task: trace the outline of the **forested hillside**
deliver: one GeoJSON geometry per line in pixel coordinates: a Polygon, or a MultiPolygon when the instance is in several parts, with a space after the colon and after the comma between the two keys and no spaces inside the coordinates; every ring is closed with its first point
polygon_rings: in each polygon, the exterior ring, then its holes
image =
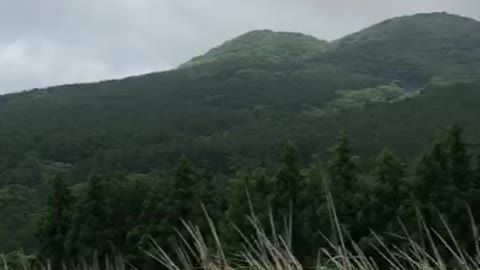
{"type": "MultiPolygon", "coordinates": [[[[355,239],[368,239],[367,223],[381,231],[391,225],[386,221],[372,221],[379,203],[386,215],[411,214],[404,207],[415,201],[426,207],[435,200],[421,192],[434,173],[456,188],[447,192],[439,187],[442,196],[456,196],[465,202],[476,203],[472,198],[478,186],[473,157],[480,154],[480,106],[480,21],[442,13],[431,13],[391,19],[330,43],[300,33],[287,33],[264,30],[251,32],[229,41],[173,70],[111,81],[36,89],[0,96],[0,220],[0,252],[25,249],[27,253],[37,252],[57,258],[64,256],[89,256],[94,248],[106,253],[111,244],[135,261],[143,262],[136,247],[144,245],[146,235],[150,234],[162,240],[169,238],[180,217],[200,221],[201,210],[192,205],[204,201],[218,218],[226,213],[240,220],[247,210],[238,205],[246,185],[257,192],[252,199],[275,205],[281,215],[286,213],[286,201],[298,199],[307,228],[302,228],[300,241],[317,226],[326,226],[317,216],[325,212],[323,202],[316,201],[325,193],[322,188],[325,181],[340,183],[334,196],[350,198],[339,204],[365,206],[362,218],[340,209],[355,239]],[[455,185],[457,164],[463,181],[469,181],[468,187],[455,185]],[[52,200],[60,200],[68,213],[52,210],[52,200]],[[298,180],[298,195],[283,194],[298,180]],[[62,220],[61,227],[50,228],[49,219],[62,220]],[[51,243],[52,231],[60,232],[60,242],[51,243]],[[359,183],[362,188],[357,195],[349,192],[359,183]],[[414,198],[398,192],[413,191],[414,198]],[[33,237],[39,226],[41,232],[38,238],[33,237]],[[430,171],[432,161],[439,171],[430,171]],[[103,232],[91,239],[94,231],[103,232]],[[440,143],[430,146],[437,137],[440,143]]],[[[446,212],[457,214],[461,210],[444,208],[446,212]]]]}

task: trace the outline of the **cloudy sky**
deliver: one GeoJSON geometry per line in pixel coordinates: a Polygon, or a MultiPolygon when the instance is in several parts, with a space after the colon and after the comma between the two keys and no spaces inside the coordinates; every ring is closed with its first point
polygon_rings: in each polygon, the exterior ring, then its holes
{"type": "Polygon", "coordinates": [[[445,11],[470,17],[480,19],[480,0],[404,0],[400,1],[378,0],[162,0],[0,0],[0,93],[67,83],[95,81],[173,68],[192,57],[203,53],[210,48],[247,31],[257,29],[267,29],[302,32],[324,39],[335,39],[390,17],[421,12],[445,11]]]}

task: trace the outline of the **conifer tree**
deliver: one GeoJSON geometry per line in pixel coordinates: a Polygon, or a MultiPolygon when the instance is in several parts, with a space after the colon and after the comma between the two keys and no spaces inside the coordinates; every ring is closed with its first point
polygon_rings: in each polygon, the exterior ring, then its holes
{"type": "Polygon", "coordinates": [[[323,236],[318,232],[325,232],[329,227],[330,221],[328,217],[328,211],[324,211],[327,201],[325,191],[325,169],[318,161],[306,169],[301,189],[301,194],[298,201],[298,212],[297,219],[300,221],[295,224],[298,228],[301,240],[301,245],[297,245],[297,254],[301,257],[302,263],[313,266],[318,258],[311,253],[319,248],[319,247],[328,245],[323,236]]]}
{"type": "Polygon", "coordinates": [[[95,176],[90,178],[85,196],[82,201],[78,204],[75,211],[73,227],[69,233],[68,249],[79,259],[91,260],[94,254],[101,256],[112,252],[112,244],[108,236],[107,228],[109,211],[107,203],[106,184],[102,178],[95,176]]]}
{"type": "Polygon", "coordinates": [[[176,166],[169,193],[167,197],[166,205],[167,209],[166,217],[172,226],[180,228],[181,226],[181,219],[195,223],[194,210],[199,207],[198,194],[196,189],[197,185],[198,175],[196,171],[192,167],[186,157],[182,156],[176,166]]]}
{"type": "Polygon", "coordinates": [[[448,136],[445,143],[448,160],[447,168],[448,172],[448,176],[454,184],[460,191],[464,191],[468,190],[471,186],[472,175],[471,174],[471,159],[467,152],[467,146],[463,139],[463,129],[455,124],[450,128],[448,136]]]}
{"type": "Polygon", "coordinates": [[[150,237],[159,242],[172,244],[176,243],[178,239],[176,231],[177,229],[180,233],[184,233],[184,225],[181,221],[190,222],[198,226],[198,221],[197,215],[201,210],[198,194],[198,187],[197,182],[198,174],[192,167],[186,157],[182,156],[177,163],[173,173],[173,176],[162,194],[156,193],[151,193],[144,206],[144,219],[152,218],[148,222],[147,228],[142,241],[142,245],[147,246],[150,244],[150,237]]]}
{"type": "Polygon", "coordinates": [[[436,207],[443,212],[443,211],[449,209],[448,198],[450,192],[455,189],[453,182],[450,181],[447,170],[447,156],[444,143],[440,141],[436,141],[433,145],[432,150],[422,156],[415,170],[416,179],[415,186],[415,191],[416,199],[425,207],[436,207]]]}
{"type": "MultiPolygon", "coordinates": [[[[199,176],[198,191],[199,203],[203,204],[208,214],[213,221],[216,222],[220,219],[224,210],[225,204],[225,199],[222,194],[222,188],[223,188],[221,184],[209,169],[204,169],[199,176]]],[[[197,209],[200,212],[195,216],[201,217],[205,215],[202,209],[198,209],[198,206],[197,209]]],[[[205,216],[202,223],[205,223],[206,219],[205,216]]],[[[203,225],[204,229],[209,229],[204,226],[203,225]]]]}
{"type": "Polygon", "coordinates": [[[364,197],[358,184],[358,179],[356,173],[356,166],[353,160],[349,141],[344,132],[341,132],[333,149],[334,150],[333,157],[327,168],[328,184],[328,189],[333,199],[339,220],[343,224],[344,233],[348,234],[352,239],[356,239],[359,235],[362,229],[357,226],[362,213],[357,209],[361,209],[364,202],[364,197]]]}
{"type": "Polygon", "coordinates": [[[239,248],[242,240],[235,227],[239,228],[243,232],[248,235],[254,233],[251,222],[249,218],[253,216],[261,223],[263,228],[267,231],[269,230],[270,220],[271,201],[274,194],[270,178],[266,173],[264,168],[258,168],[252,171],[237,171],[235,177],[229,181],[230,183],[227,196],[227,201],[228,207],[226,213],[227,218],[222,221],[222,234],[224,235],[229,246],[235,248],[239,248]]]}
{"type": "Polygon", "coordinates": [[[297,148],[293,143],[289,142],[285,145],[285,147],[281,167],[275,179],[274,186],[274,199],[272,207],[276,213],[282,217],[287,217],[290,213],[290,211],[296,211],[298,196],[300,192],[301,182],[302,181],[299,166],[299,157],[297,148]]]}
{"type": "Polygon", "coordinates": [[[441,214],[452,222],[451,229],[457,233],[457,237],[462,238],[469,238],[465,235],[465,231],[469,231],[469,220],[466,205],[475,193],[471,188],[472,184],[472,175],[470,163],[470,158],[467,153],[466,145],[462,137],[462,130],[459,126],[455,125],[450,128],[447,136],[444,139],[434,142],[432,149],[429,153],[424,154],[416,170],[415,194],[420,208],[425,216],[426,221],[431,227],[435,227],[441,233],[446,236],[448,235],[438,215],[441,214]]]}
{"type": "Polygon", "coordinates": [[[370,211],[368,221],[368,226],[376,232],[387,229],[392,222],[396,223],[397,213],[398,208],[408,199],[408,186],[405,180],[406,174],[406,168],[402,160],[389,150],[383,150],[378,157],[376,166],[373,175],[374,182],[373,199],[369,204],[370,211]]]}
{"type": "Polygon", "coordinates": [[[330,191],[334,197],[339,197],[343,193],[347,193],[351,191],[355,187],[357,179],[355,172],[356,166],[352,159],[352,155],[349,141],[347,137],[344,132],[341,132],[333,149],[334,153],[333,159],[331,160],[327,169],[328,176],[330,181],[330,191]]]}
{"type": "Polygon", "coordinates": [[[39,253],[41,257],[50,261],[54,267],[58,267],[60,264],[69,260],[68,254],[66,253],[65,245],[68,232],[72,223],[72,210],[74,202],[74,199],[64,180],[58,175],[53,181],[53,189],[48,198],[46,211],[43,215],[37,235],[39,243],[39,253]]]}

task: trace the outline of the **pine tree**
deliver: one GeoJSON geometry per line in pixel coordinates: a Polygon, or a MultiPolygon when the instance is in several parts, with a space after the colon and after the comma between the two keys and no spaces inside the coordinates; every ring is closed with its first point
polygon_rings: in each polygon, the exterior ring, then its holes
{"type": "Polygon", "coordinates": [[[455,124],[449,130],[448,135],[445,141],[445,149],[447,156],[447,174],[451,183],[454,187],[448,192],[450,207],[448,217],[452,225],[452,229],[456,232],[458,238],[464,245],[472,245],[472,235],[470,223],[470,217],[468,214],[466,206],[468,204],[474,212],[477,210],[472,207],[477,199],[471,197],[476,193],[474,186],[474,173],[471,164],[471,158],[468,153],[466,144],[463,137],[463,129],[459,126],[455,124]]]}
{"type": "Polygon", "coordinates": [[[299,155],[296,146],[289,141],[285,146],[282,162],[280,170],[274,180],[274,193],[273,210],[282,218],[286,217],[292,212],[296,211],[298,197],[300,190],[302,178],[300,174],[299,163],[299,155]]]}
{"type": "Polygon", "coordinates": [[[298,228],[301,240],[301,245],[297,245],[296,250],[301,259],[302,264],[309,265],[314,265],[317,259],[316,254],[311,253],[321,246],[327,246],[328,244],[319,232],[326,232],[326,230],[330,228],[330,221],[328,217],[328,212],[323,212],[325,206],[327,201],[325,191],[325,168],[318,162],[310,166],[305,172],[304,180],[301,189],[301,193],[298,202],[298,212],[297,219],[300,221],[295,224],[298,228]]]}
{"type": "Polygon", "coordinates": [[[456,215],[464,207],[466,194],[472,186],[472,173],[471,169],[470,158],[467,153],[466,145],[462,137],[463,131],[459,126],[455,125],[450,128],[448,135],[445,139],[436,141],[433,146],[431,152],[424,155],[417,167],[416,174],[417,177],[416,196],[421,203],[428,208],[438,210],[444,214],[452,216],[456,215]]]}
{"type": "Polygon", "coordinates": [[[375,186],[373,192],[373,199],[369,204],[369,211],[368,226],[376,232],[387,229],[392,222],[396,223],[397,213],[398,208],[408,200],[408,186],[405,180],[406,174],[406,168],[402,160],[389,150],[383,150],[377,159],[377,163],[373,174],[373,178],[375,182],[375,186]]]}
{"type": "Polygon", "coordinates": [[[163,196],[160,194],[154,194],[146,204],[147,210],[152,216],[152,210],[156,216],[150,220],[147,229],[147,236],[151,237],[160,242],[170,242],[170,244],[177,242],[177,230],[181,233],[185,233],[183,221],[192,223],[198,226],[198,215],[201,211],[199,198],[197,181],[199,177],[197,172],[193,169],[186,157],[182,156],[179,160],[174,170],[173,176],[163,196]]]}
{"type": "Polygon", "coordinates": [[[181,220],[192,222],[197,221],[193,213],[199,212],[194,209],[199,207],[199,197],[196,189],[197,185],[198,175],[196,171],[192,167],[186,157],[182,156],[178,162],[174,173],[173,180],[166,203],[167,210],[166,217],[171,225],[177,228],[182,227],[181,220]]]}
{"type": "Polygon", "coordinates": [[[330,191],[335,199],[339,197],[343,194],[348,193],[354,189],[357,181],[357,178],[355,173],[356,167],[355,163],[353,161],[351,153],[350,144],[348,139],[344,132],[341,132],[333,149],[334,153],[334,157],[330,162],[327,171],[330,182],[330,191]]]}
{"type": "Polygon", "coordinates": [[[300,243],[300,236],[299,229],[300,223],[298,214],[301,210],[298,203],[303,179],[300,173],[300,163],[298,151],[296,147],[292,142],[288,142],[285,146],[280,170],[279,171],[274,179],[273,187],[274,195],[273,193],[272,209],[276,223],[277,230],[285,229],[285,225],[290,228],[291,247],[293,251],[297,251],[297,243],[300,243]],[[286,225],[285,221],[289,221],[286,225]]]}
{"type": "MultiPolygon", "coordinates": [[[[256,204],[252,202],[251,193],[252,195],[252,179],[250,173],[240,170],[236,172],[234,177],[227,182],[229,182],[227,198],[228,210],[227,208],[226,214],[227,218],[223,220],[220,229],[225,238],[228,246],[232,248],[240,248],[241,236],[236,231],[232,223],[243,232],[249,233],[250,225],[247,216],[251,215],[251,210],[250,206],[256,206],[256,204]]],[[[259,214],[255,212],[256,215],[259,214]]]]}
{"type": "Polygon", "coordinates": [[[362,229],[358,225],[362,213],[358,211],[364,203],[364,198],[361,192],[361,186],[358,185],[358,179],[356,173],[356,166],[352,158],[351,150],[349,141],[345,133],[341,132],[333,149],[334,151],[334,155],[327,168],[327,171],[329,191],[333,199],[339,220],[343,224],[344,233],[349,234],[350,237],[356,241],[358,236],[362,234],[362,229]]]}
{"type": "Polygon", "coordinates": [[[462,137],[463,130],[455,124],[450,129],[446,138],[434,142],[432,149],[429,153],[424,154],[420,162],[417,167],[416,174],[415,193],[417,200],[426,220],[426,223],[435,228],[447,238],[448,233],[445,229],[439,217],[439,213],[445,216],[452,223],[451,228],[456,234],[459,239],[468,239],[471,235],[466,236],[465,232],[469,231],[469,219],[466,207],[466,204],[473,199],[471,194],[476,194],[476,191],[471,189],[472,185],[472,173],[470,163],[470,158],[467,153],[466,145],[462,137]]]}
{"type": "Polygon", "coordinates": [[[147,194],[147,197],[143,204],[142,211],[139,224],[133,230],[128,233],[127,238],[128,243],[130,243],[131,248],[128,255],[128,259],[136,265],[140,266],[144,269],[150,269],[157,264],[150,259],[152,258],[145,257],[143,250],[148,250],[152,248],[152,244],[151,240],[152,238],[158,241],[166,239],[167,231],[169,234],[171,229],[166,220],[166,214],[167,208],[165,204],[166,199],[166,195],[170,191],[166,189],[160,190],[155,188],[147,194]]]}
{"type": "MultiPolygon", "coordinates": [[[[225,207],[225,198],[223,197],[221,184],[209,169],[204,169],[199,176],[198,191],[199,203],[203,204],[209,216],[214,222],[218,222],[222,215],[225,207]]],[[[205,215],[202,209],[197,208],[200,212],[195,216],[201,217],[205,215]]],[[[206,220],[205,216],[202,225],[203,229],[208,229],[208,226],[205,226],[206,220]]]]}
{"type": "Polygon", "coordinates": [[[268,232],[270,224],[270,212],[273,193],[272,183],[266,173],[264,168],[259,167],[251,171],[237,171],[234,178],[230,180],[227,198],[228,208],[226,212],[227,218],[223,220],[221,230],[226,239],[228,245],[233,248],[240,248],[243,239],[235,229],[238,228],[247,235],[251,235],[255,233],[252,226],[251,222],[248,217],[252,217],[252,213],[261,224],[263,228],[268,232]]]}
{"type": "Polygon", "coordinates": [[[42,258],[50,260],[52,266],[57,267],[62,263],[67,261],[70,259],[65,251],[65,245],[68,232],[72,223],[72,210],[74,202],[74,199],[64,180],[58,175],[53,181],[53,188],[52,192],[49,196],[47,203],[47,208],[41,220],[37,235],[39,242],[39,253],[42,258]]]}
{"type": "Polygon", "coordinates": [[[450,192],[455,189],[453,182],[451,182],[448,176],[447,165],[448,160],[444,142],[440,141],[436,141],[433,145],[432,150],[422,156],[416,168],[415,174],[416,176],[415,189],[415,196],[418,202],[424,207],[430,208],[435,207],[439,209],[442,212],[446,211],[450,206],[448,202],[448,197],[450,192]]]}
{"type": "Polygon", "coordinates": [[[74,224],[70,232],[67,247],[78,259],[92,260],[94,254],[101,256],[111,253],[112,249],[111,242],[108,236],[107,229],[109,211],[107,207],[107,202],[106,185],[103,179],[99,177],[93,177],[89,180],[86,193],[84,198],[76,207],[74,218],[74,224]]]}
{"type": "Polygon", "coordinates": [[[445,144],[447,156],[447,164],[448,176],[457,188],[461,191],[465,191],[471,188],[472,173],[471,170],[471,159],[467,152],[467,146],[463,139],[463,129],[457,125],[453,125],[450,129],[445,144]]]}

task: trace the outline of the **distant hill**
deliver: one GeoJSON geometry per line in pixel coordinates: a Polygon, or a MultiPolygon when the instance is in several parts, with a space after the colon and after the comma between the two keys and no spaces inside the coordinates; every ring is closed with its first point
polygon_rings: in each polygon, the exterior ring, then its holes
{"type": "Polygon", "coordinates": [[[433,13],[429,14],[420,14],[390,19],[343,38],[332,44],[334,48],[328,56],[320,57],[322,61],[328,61],[345,67],[349,66],[356,71],[377,74],[387,78],[402,80],[408,85],[419,86],[432,81],[445,81],[469,79],[478,75],[480,71],[480,22],[472,19],[444,13],[433,13]]]}
{"type": "Polygon", "coordinates": [[[343,128],[351,137],[356,154],[364,158],[361,168],[367,171],[381,147],[389,147],[406,156],[414,156],[430,142],[438,130],[454,122],[464,125],[470,144],[478,146],[480,135],[480,105],[480,21],[442,13],[433,13],[394,18],[330,43],[303,34],[274,32],[266,30],[250,32],[223,44],[173,70],[118,80],[96,83],[59,86],[0,96],[0,219],[10,221],[0,224],[0,239],[12,239],[8,244],[0,245],[0,251],[12,249],[19,243],[29,245],[39,209],[36,200],[44,198],[48,180],[58,173],[66,174],[71,184],[81,183],[94,173],[117,171],[129,174],[144,174],[168,169],[184,153],[197,164],[204,164],[225,174],[261,161],[274,167],[283,142],[291,139],[298,145],[305,161],[314,155],[323,160],[338,131],[343,128]],[[9,219],[17,210],[26,214],[9,219]],[[26,200],[31,194],[35,200],[26,200]]]}
{"type": "Polygon", "coordinates": [[[329,45],[327,41],[319,40],[314,37],[298,33],[278,32],[274,32],[270,30],[260,30],[247,33],[225,43],[218,47],[212,49],[204,55],[196,57],[180,66],[182,68],[219,62],[236,65],[241,64],[249,65],[260,64],[279,64],[285,62],[299,62],[307,60],[326,51],[329,45]]]}

